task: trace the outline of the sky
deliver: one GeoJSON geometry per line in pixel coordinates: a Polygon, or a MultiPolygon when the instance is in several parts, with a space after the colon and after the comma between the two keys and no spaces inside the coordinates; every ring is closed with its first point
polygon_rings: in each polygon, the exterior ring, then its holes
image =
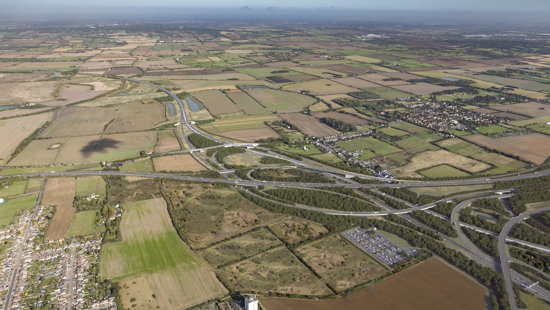
{"type": "Polygon", "coordinates": [[[298,7],[303,8],[330,8],[343,9],[382,10],[426,11],[439,10],[451,11],[455,10],[466,11],[531,11],[538,12],[545,11],[550,12],[550,0],[544,0],[386,0],[382,1],[378,0],[84,0],[0,0],[0,8],[13,6],[18,7],[62,7],[66,6],[77,7],[113,7],[130,6],[139,7],[150,6],[159,7],[163,6],[178,7],[230,7],[234,8],[247,6],[255,8],[275,7],[286,8],[298,7]]]}

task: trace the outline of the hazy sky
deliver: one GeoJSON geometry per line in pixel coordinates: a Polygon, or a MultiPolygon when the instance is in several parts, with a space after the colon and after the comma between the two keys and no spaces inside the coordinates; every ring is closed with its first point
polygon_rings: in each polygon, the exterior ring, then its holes
{"type": "Polygon", "coordinates": [[[494,11],[514,11],[518,10],[539,12],[544,11],[550,11],[550,0],[544,0],[386,0],[382,1],[378,0],[85,0],[19,0],[15,1],[9,0],[0,0],[0,7],[19,6],[27,6],[31,7],[42,6],[54,7],[59,6],[83,6],[87,7],[94,6],[144,6],[201,7],[241,7],[247,5],[251,7],[294,7],[313,8],[324,7],[384,10],[450,10],[473,11],[485,10],[494,11]]]}

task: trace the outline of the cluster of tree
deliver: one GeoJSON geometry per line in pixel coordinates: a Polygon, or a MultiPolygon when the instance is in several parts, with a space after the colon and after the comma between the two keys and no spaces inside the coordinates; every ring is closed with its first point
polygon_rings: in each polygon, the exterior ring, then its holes
{"type": "MultiPolygon", "coordinates": [[[[530,99],[527,97],[515,94],[507,93],[500,93],[497,95],[479,95],[472,98],[455,98],[454,102],[466,105],[471,105],[486,106],[492,103],[514,103],[523,102],[530,99]]],[[[499,91],[495,89],[494,91],[499,91]]]]}
{"type": "Polygon", "coordinates": [[[542,213],[536,214],[532,216],[526,220],[527,223],[535,228],[540,230],[546,233],[550,234],[550,212],[545,212],[547,213],[542,213]]]}
{"type": "Polygon", "coordinates": [[[408,228],[419,232],[434,239],[442,241],[441,240],[443,239],[436,232],[414,224],[404,219],[403,218],[393,214],[389,214],[384,218],[392,222],[408,228]]]}
{"type": "Polygon", "coordinates": [[[359,92],[351,92],[347,94],[355,99],[362,100],[378,99],[381,97],[377,94],[372,92],[366,91],[361,91],[359,92]]]}
{"type": "Polygon", "coordinates": [[[526,224],[518,224],[513,226],[510,232],[510,236],[522,240],[533,243],[538,244],[545,246],[550,246],[550,236],[526,224]]]}
{"type": "Polygon", "coordinates": [[[484,251],[490,255],[494,257],[499,257],[498,248],[498,239],[491,235],[481,233],[469,228],[463,227],[462,226],[462,230],[467,237],[477,246],[484,251]]]}
{"type": "Polygon", "coordinates": [[[264,191],[268,194],[279,198],[286,201],[327,209],[347,211],[375,211],[378,209],[371,204],[361,200],[325,192],[301,189],[282,188],[280,189],[272,189],[264,191]]]}
{"type": "Polygon", "coordinates": [[[333,128],[341,132],[350,132],[355,131],[358,129],[353,125],[352,125],[340,120],[328,117],[325,117],[320,119],[320,121],[333,128]]]}
{"type": "Polygon", "coordinates": [[[188,137],[189,141],[197,148],[201,148],[210,147],[221,145],[220,143],[216,142],[196,133],[191,133],[188,137]]]}
{"type": "Polygon", "coordinates": [[[79,211],[90,210],[97,209],[104,205],[105,201],[102,199],[91,199],[89,200],[86,198],[75,197],[74,201],[73,202],[73,207],[74,207],[79,211]]]}
{"type": "Polygon", "coordinates": [[[222,148],[217,148],[215,157],[217,162],[222,163],[227,156],[234,154],[244,153],[245,151],[244,149],[235,147],[224,147],[222,148]]]}
{"type": "Polygon", "coordinates": [[[477,200],[473,202],[471,206],[474,208],[484,209],[489,210],[505,215],[509,214],[508,213],[504,208],[504,207],[500,199],[496,198],[484,198],[486,199],[477,200]]]}
{"type": "Polygon", "coordinates": [[[442,219],[438,217],[422,211],[414,211],[410,213],[413,217],[421,222],[426,225],[429,226],[437,231],[442,233],[450,237],[458,237],[457,233],[449,221],[442,219]]]}
{"type": "Polygon", "coordinates": [[[293,81],[281,76],[274,75],[272,76],[268,76],[265,78],[275,83],[289,83],[293,81]]]}
{"type": "Polygon", "coordinates": [[[423,205],[428,204],[436,200],[436,198],[428,196],[422,195],[418,195],[410,190],[405,188],[381,188],[380,190],[390,195],[401,199],[409,202],[413,204],[423,205]]]}
{"type": "Polygon", "coordinates": [[[295,182],[318,183],[334,183],[334,181],[323,175],[315,172],[312,172],[301,169],[259,169],[253,171],[251,175],[254,179],[270,181],[286,181],[295,182]]]}
{"type": "Polygon", "coordinates": [[[509,181],[499,182],[495,184],[495,189],[505,189],[515,187],[520,187],[514,191],[517,194],[508,199],[509,208],[516,215],[526,211],[525,203],[530,203],[550,200],[550,176],[543,176],[543,177],[524,179],[520,179],[509,181]]]}
{"type": "Polygon", "coordinates": [[[497,214],[496,219],[496,223],[489,222],[488,220],[472,214],[472,208],[468,207],[463,210],[460,214],[460,221],[469,224],[473,225],[480,228],[488,230],[493,232],[498,233],[502,230],[503,226],[508,222],[508,218],[501,214],[497,214]]]}
{"type": "Polygon", "coordinates": [[[378,194],[377,192],[370,191],[366,189],[359,189],[369,195],[373,196],[382,201],[389,206],[395,209],[405,209],[409,207],[404,203],[400,201],[391,198],[385,195],[378,194]]]}
{"type": "Polygon", "coordinates": [[[294,130],[299,130],[296,126],[289,122],[285,120],[276,120],[278,121],[273,121],[271,124],[275,125],[273,126],[278,126],[294,130]]]}
{"type": "Polygon", "coordinates": [[[47,128],[53,123],[50,121],[46,122],[46,123],[36,130],[30,135],[21,142],[19,144],[10,156],[10,158],[8,161],[13,159],[36,138],[40,136],[46,128],[47,128]]]}
{"type": "Polygon", "coordinates": [[[434,211],[445,216],[450,217],[454,208],[456,207],[456,203],[454,202],[441,202],[436,205],[436,206],[432,208],[432,211],[434,211]]]}
{"type": "Polygon", "coordinates": [[[395,102],[388,100],[361,100],[353,98],[337,98],[332,101],[336,103],[345,107],[362,107],[366,108],[370,110],[377,111],[383,110],[389,106],[393,106],[395,102]]]}
{"type": "Polygon", "coordinates": [[[515,258],[528,264],[539,270],[546,272],[550,271],[550,255],[543,254],[539,251],[532,249],[523,249],[515,247],[510,247],[510,255],[515,258]]]}
{"type": "Polygon", "coordinates": [[[260,163],[263,164],[269,165],[272,164],[276,164],[287,165],[291,164],[289,161],[273,157],[268,156],[264,156],[260,159],[260,163]]]}

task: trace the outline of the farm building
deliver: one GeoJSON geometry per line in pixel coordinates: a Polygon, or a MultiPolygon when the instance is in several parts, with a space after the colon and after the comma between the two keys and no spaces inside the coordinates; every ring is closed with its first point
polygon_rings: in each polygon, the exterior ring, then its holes
{"type": "Polygon", "coordinates": [[[245,310],[258,310],[258,301],[256,297],[254,296],[250,296],[245,298],[245,310]]]}

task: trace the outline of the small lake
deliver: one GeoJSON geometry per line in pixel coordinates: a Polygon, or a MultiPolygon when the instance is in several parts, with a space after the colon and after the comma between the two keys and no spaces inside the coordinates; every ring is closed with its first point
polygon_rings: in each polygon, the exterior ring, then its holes
{"type": "Polygon", "coordinates": [[[170,115],[173,116],[175,115],[175,109],[173,104],[171,103],[166,103],[170,110],[170,115]]]}
{"type": "Polygon", "coordinates": [[[189,105],[191,110],[195,112],[200,111],[200,108],[198,104],[189,97],[186,97],[185,99],[189,105]]]}
{"type": "Polygon", "coordinates": [[[442,77],[444,78],[440,78],[444,80],[453,82],[460,81],[460,79],[452,77],[442,77]]]}
{"type": "Polygon", "coordinates": [[[0,110],[2,110],[14,108],[18,107],[18,105],[6,105],[4,106],[0,105],[0,110]]]}
{"type": "Polygon", "coordinates": [[[266,87],[260,86],[241,86],[242,89],[266,89],[266,87]]]}

